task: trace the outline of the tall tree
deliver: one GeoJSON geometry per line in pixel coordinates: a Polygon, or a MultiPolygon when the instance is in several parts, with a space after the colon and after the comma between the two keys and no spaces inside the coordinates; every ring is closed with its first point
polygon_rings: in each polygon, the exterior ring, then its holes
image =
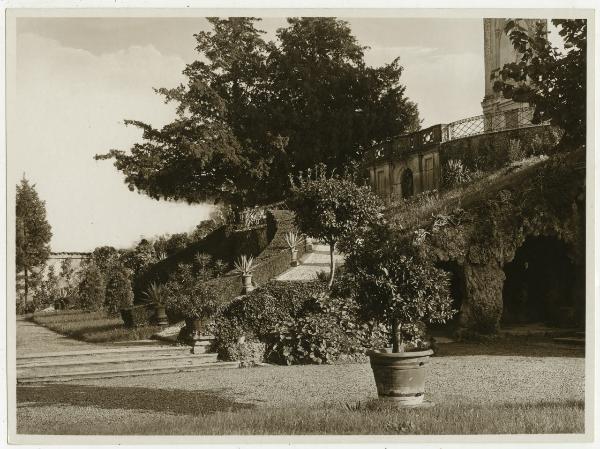
{"type": "Polygon", "coordinates": [[[254,18],[209,18],[213,30],[195,34],[200,59],[184,68],[187,83],[172,89],[157,89],[167,100],[177,103],[177,119],[160,129],[138,121],[125,121],[143,130],[143,142],[134,145],[129,153],[117,149],[96,158],[113,159],[130,187],[158,199],[184,200],[193,203],[215,200],[238,206],[266,203],[284,198],[289,187],[287,175],[323,162],[332,170],[361,160],[363,149],[380,139],[404,132],[419,123],[416,106],[404,97],[404,88],[399,82],[402,69],[397,59],[379,68],[367,67],[364,61],[364,48],[357,43],[347,23],[333,18],[290,18],[288,27],[277,30],[277,42],[265,42],[254,18]]]}
{"type": "Polygon", "coordinates": [[[549,120],[551,124],[561,127],[565,131],[561,144],[565,146],[577,146],[585,144],[586,130],[586,78],[587,20],[583,19],[568,20],[564,19],[556,19],[551,22],[559,28],[559,35],[563,38],[565,51],[560,51],[552,46],[547,37],[548,32],[544,22],[537,23],[535,33],[531,34],[517,19],[507,21],[505,31],[514,47],[521,55],[517,62],[505,64],[498,72],[491,76],[499,76],[494,85],[494,90],[502,92],[505,98],[511,98],[518,102],[527,102],[534,107],[533,124],[549,120]]]}
{"type": "Polygon", "coordinates": [[[52,236],[51,227],[46,218],[45,202],[41,201],[35,189],[35,185],[30,185],[28,180],[24,176],[16,191],[16,263],[17,275],[22,275],[25,302],[28,302],[31,276],[34,270],[38,271],[42,269],[50,254],[50,248],[49,243],[52,236]]]}

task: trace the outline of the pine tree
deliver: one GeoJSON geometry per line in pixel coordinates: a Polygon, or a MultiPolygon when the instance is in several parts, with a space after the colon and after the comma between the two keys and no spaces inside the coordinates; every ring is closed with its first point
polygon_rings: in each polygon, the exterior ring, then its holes
{"type": "Polygon", "coordinates": [[[49,243],[52,236],[51,227],[46,218],[45,202],[41,201],[35,189],[35,185],[30,185],[28,180],[24,176],[17,188],[16,199],[16,262],[17,276],[22,278],[25,304],[28,301],[32,275],[33,271],[41,271],[50,254],[50,248],[49,243]]]}

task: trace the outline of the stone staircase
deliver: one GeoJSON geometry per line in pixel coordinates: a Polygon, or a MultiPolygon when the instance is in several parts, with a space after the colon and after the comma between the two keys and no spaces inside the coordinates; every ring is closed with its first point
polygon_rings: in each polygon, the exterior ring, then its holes
{"type": "Polygon", "coordinates": [[[30,354],[17,357],[17,384],[34,383],[61,382],[73,380],[145,375],[207,370],[223,368],[233,368],[238,366],[238,362],[217,362],[217,353],[209,353],[196,349],[194,354],[189,346],[141,346],[61,352],[30,354]]]}

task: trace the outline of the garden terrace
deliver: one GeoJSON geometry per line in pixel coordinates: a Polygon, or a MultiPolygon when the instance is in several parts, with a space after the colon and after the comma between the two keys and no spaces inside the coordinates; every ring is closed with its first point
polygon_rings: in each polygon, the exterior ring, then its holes
{"type": "Polygon", "coordinates": [[[585,149],[546,158],[533,158],[497,171],[472,184],[439,194],[426,194],[393,206],[386,212],[401,234],[419,244],[423,256],[438,264],[451,263],[455,294],[462,295],[454,300],[460,311],[458,322],[462,328],[485,333],[497,331],[505,312],[515,315],[543,316],[551,324],[575,327],[582,326],[585,314],[585,149]],[[549,302],[533,304],[535,295],[532,285],[539,284],[539,260],[544,257],[539,251],[552,244],[551,258],[544,262],[550,271],[543,274],[547,279],[558,278],[565,267],[573,276],[567,291],[547,291],[547,296],[557,298],[549,302]],[[510,289],[518,292],[526,310],[514,310],[515,297],[509,300],[506,295],[510,289]],[[525,313],[530,307],[546,308],[546,312],[537,314],[525,313]],[[523,278],[523,267],[532,267],[527,277],[523,278]],[[515,256],[521,267],[521,273],[515,272],[515,256]],[[546,239],[546,245],[540,245],[536,239],[546,239]],[[561,315],[567,318],[562,322],[556,322],[561,315]]]}
{"type": "MultiPolygon", "coordinates": [[[[295,229],[294,216],[292,212],[285,210],[274,210],[269,211],[267,215],[267,233],[272,236],[269,243],[259,255],[254,259],[253,282],[258,285],[262,285],[282,273],[290,267],[290,251],[285,239],[286,233],[295,229]]],[[[225,304],[241,294],[241,285],[238,273],[232,270],[222,276],[207,281],[206,285],[215,292],[220,303],[225,304]]],[[[305,253],[305,245],[303,240],[298,247],[298,259],[305,253]]]]}

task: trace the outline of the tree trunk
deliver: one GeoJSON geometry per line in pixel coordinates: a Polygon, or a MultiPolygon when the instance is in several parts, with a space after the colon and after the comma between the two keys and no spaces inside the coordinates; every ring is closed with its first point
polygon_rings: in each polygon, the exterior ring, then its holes
{"type": "Polygon", "coordinates": [[[335,272],[335,263],[334,259],[335,243],[334,244],[330,244],[330,274],[329,287],[331,287],[333,283],[335,272]]]}
{"type": "Polygon", "coordinates": [[[404,352],[404,348],[402,336],[402,325],[396,319],[392,319],[392,345],[393,343],[392,352],[395,353],[404,352]]]}
{"type": "Polygon", "coordinates": [[[27,306],[28,300],[28,286],[29,282],[28,277],[28,271],[26,267],[24,270],[24,282],[25,300],[25,307],[27,306]]]}

